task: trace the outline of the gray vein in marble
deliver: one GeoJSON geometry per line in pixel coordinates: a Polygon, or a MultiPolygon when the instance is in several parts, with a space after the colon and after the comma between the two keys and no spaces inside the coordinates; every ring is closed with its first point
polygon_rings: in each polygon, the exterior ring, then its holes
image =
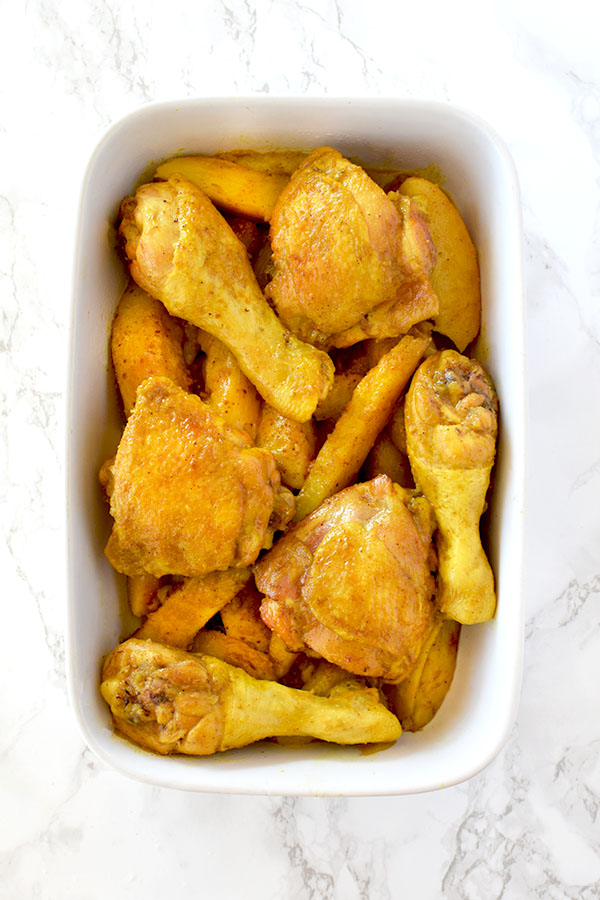
{"type": "MultiPolygon", "coordinates": [[[[591,598],[596,599],[596,595],[600,593],[600,575],[595,575],[587,581],[581,582],[577,579],[572,579],[552,603],[547,604],[534,618],[527,623],[525,631],[526,639],[534,639],[540,629],[548,629],[563,628],[573,623],[586,609],[587,605],[591,598]]],[[[596,628],[600,628],[599,623],[596,628]]]]}
{"type": "MultiPolygon", "coordinates": [[[[541,309],[547,308],[549,297],[560,298],[561,304],[566,302],[576,314],[582,331],[596,347],[600,347],[600,335],[594,314],[590,320],[590,306],[587,296],[579,296],[572,286],[573,275],[570,268],[551,245],[539,232],[535,233],[529,228],[525,231],[524,240],[527,250],[529,262],[527,277],[528,288],[527,295],[530,308],[541,309]]],[[[600,354],[594,354],[589,358],[600,371],[600,354]]],[[[525,216],[533,215],[524,203],[525,216]]],[[[572,330],[573,323],[567,323],[572,330]]]]}
{"type": "MultiPolygon", "coordinates": [[[[521,716],[505,748],[484,773],[459,788],[468,795],[468,809],[455,833],[451,860],[442,879],[443,896],[453,900],[477,900],[481,897],[510,898],[536,897],[541,900],[600,896],[600,883],[597,878],[567,883],[558,876],[555,854],[560,851],[560,828],[575,827],[574,841],[588,842],[588,856],[573,863],[573,870],[584,876],[600,872],[600,839],[596,826],[600,808],[597,769],[599,739],[574,745],[568,738],[569,723],[558,701],[556,707],[548,706],[552,711],[550,721],[543,718],[545,707],[537,715],[539,683],[544,683],[551,695],[562,672],[555,672],[554,659],[566,646],[593,647],[589,640],[590,626],[597,634],[600,627],[595,612],[597,595],[600,591],[600,576],[595,576],[584,582],[574,579],[548,604],[527,623],[527,643],[529,658],[524,680],[521,716]],[[546,808],[556,810],[556,820],[561,823],[557,836],[552,832],[556,825],[548,817],[546,808]],[[528,734],[539,742],[538,753],[528,734]],[[521,749],[529,746],[527,755],[521,749]]],[[[573,673],[573,687],[576,691],[578,673],[573,673]]]]}
{"type": "Polygon", "coordinates": [[[294,877],[287,887],[287,896],[292,900],[308,898],[322,900],[369,900],[376,897],[380,900],[388,900],[392,896],[389,891],[386,853],[387,841],[358,839],[345,831],[343,824],[348,801],[340,799],[321,800],[283,798],[273,810],[275,829],[283,850],[287,854],[294,877]],[[304,818],[313,828],[315,823],[311,815],[315,804],[325,813],[324,834],[305,834],[301,824],[304,818]]]}
{"type": "Polygon", "coordinates": [[[34,602],[39,620],[43,633],[45,645],[53,662],[53,677],[60,685],[65,685],[65,644],[63,634],[50,626],[46,620],[46,610],[48,606],[49,595],[46,590],[39,590],[33,583],[26,568],[23,566],[13,548],[13,535],[15,526],[11,526],[5,538],[7,550],[14,561],[14,570],[19,580],[26,588],[27,592],[34,602]]]}
{"type": "Polygon", "coordinates": [[[289,884],[289,900],[295,900],[300,897],[315,898],[322,898],[326,900],[333,898],[334,881],[330,872],[318,871],[315,865],[309,862],[308,855],[301,840],[296,819],[296,810],[298,802],[295,798],[283,798],[273,815],[281,840],[288,857],[291,869],[300,880],[301,886],[301,893],[289,884]]]}

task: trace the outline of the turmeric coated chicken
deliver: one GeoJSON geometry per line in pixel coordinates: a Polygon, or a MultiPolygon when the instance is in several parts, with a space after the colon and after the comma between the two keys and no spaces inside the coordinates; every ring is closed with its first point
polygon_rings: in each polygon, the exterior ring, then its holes
{"type": "Polygon", "coordinates": [[[150,574],[159,577],[168,574],[196,576],[231,567],[243,567],[253,563],[262,548],[270,546],[274,530],[283,527],[294,513],[294,496],[280,485],[280,477],[270,452],[255,447],[246,432],[230,427],[200,398],[181,389],[168,378],[155,376],[146,379],[138,389],[136,402],[125,427],[112,468],[110,506],[115,525],[106,548],[107,557],[117,571],[130,575],[150,574]]]}
{"type": "Polygon", "coordinates": [[[218,338],[232,351],[244,373],[256,387],[263,398],[283,414],[299,421],[309,421],[318,403],[327,395],[333,380],[334,365],[326,354],[304,343],[284,328],[269,306],[258,285],[244,246],[206,195],[182,176],[175,174],[168,181],[142,185],[133,197],[126,198],[122,204],[120,230],[133,279],[152,296],[161,301],[171,314],[190,322],[218,338]]]}
{"type": "Polygon", "coordinates": [[[438,527],[437,545],[439,562],[437,604],[444,614],[463,624],[473,624],[490,619],[494,614],[496,602],[493,573],[481,543],[480,524],[495,456],[498,421],[498,402],[492,382],[480,363],[450,349],[434,354],[422,363],[413,378],[405,402],[405,422],[408,457],[417,486],[431,502],[435,510],[438,527]]]}
{"type": "Polygon", "coordinates": [[[377,690],[365,687],[351,678],[333,688],[327,697],[287,687],[276,682],[255,679],[241,669],[210,656],[182,651],[149,641],[130,639],[111,651],[103,666],[101,693],[111,709],[117,731],[142,747],[162,754],[179,753],[200,756],[243,746],[268,737],[305,735],[342,744],[396,741],[401,732],[400,721],[380,702],[377,690]]]}
{"type": "Polygon", "coordinates": [[[261,606],[261,616],[268,626],[281,637],[290,649],[312,651],[352,673],[398,681],[408,673],[416,661],[424,638],[432,623],[434,580],[431,573],[430,542],[433,523],[428,502],[422,498],[417,499],[382,475],[369,482],[354,485],[333,496],[286,533],[255,566],[256,585],[266,596],[261,606]]]}
{"type": "Polygon", "coordinates": [[[404,207],[395,205],[362,168],[353,164],[332,148],[323,147],[314,151],[296,171],[280,196],[271,218],[270,227],[275,273],[266,290],[283,322],[301,339],[321,347],[345,347],[369,337],[399,336],[437,312],[438,302],[429,279],[435,260],[435,250],[425,222],[407,197],[404,207]]]}

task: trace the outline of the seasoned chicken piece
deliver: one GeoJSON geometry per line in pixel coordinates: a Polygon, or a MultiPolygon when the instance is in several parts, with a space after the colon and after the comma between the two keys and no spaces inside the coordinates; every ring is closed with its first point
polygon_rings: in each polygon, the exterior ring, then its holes
{"type": "Polygon", "coordinates": [[[255,566],[256,585],[266,596],[261,606],[261,617],[284,641],[291,650],[310,650],[352,673],[398,681],[408,673],[416,661],[424,638],[432,622],[434,581],[430,569],[430,541],[433,524],[429,516],[430,507],[426,500],[414,498],[383,474],[370,482],[355,485],[340,491],[286,533],[255,566]]]}
{"type": "Polygon", "coordinates": [[[247,566],[253,562],[262,548],[270,546],[274,530],[283,527],[294,512],[293,494],[280,486],[280,477],[271,454],[252,445],[251,438],[243,431],[230,427],[200,398],[186,392],[164,377],[150,377],[139,387],[136,402],[124,430],[112,469],[113,487],[109,503],[115,524],[106,548],[107,558],[118,571],[130,575],[149,573],[157,577],[167,574],[198,576],[217,570],[247,566]]]}
{"type": "Polygon", "coordinates": [[[111,652],[103,665],[101,692],[111,709],[117,731],[140,746],[162,754],[179,753],[200,756],[243,746],[268,737],[305,735],[342,744],[393,742],[400,736],[401,728],[397,718],[380,702],[377,690],[362,687],[352,682],[339,684],[325,697],[287,687],[272,681],[255,679],[240,668],[211,657],[170,648],[152,642],[130,639],[111,652]]]}
{"type": "Polygon", "coordinates": [[[438,304],[428,276],[435,262],[435,251],[425,222],[407,198],[405,208],[396,207],[377,184],[359,167],[351,163],[333,148],[323,147],[314,151],[296,171],[277,202],[271,220],[271,239],[276,273],[266,289],[284,323],[301,339],[322,347],[344,347],[368,337],[398,336],[437,312],[438,304]]]}
{"type": "Polygon", "coordinates": [[[122,203],[120,233],[124,239],[132,277],[144,290],[163,303],[169,312],[190,322],[218,338],[232,351],[244,373],[268,402],[284,415],[299,421],[309,420],[319,401],[325,397],[333,382],[333,364],[327,355],[304,343],[284,328],[267,303],[258,285],[245,248],[206,195],[182,176],[174,174],[165,182],[146,184],[122,203]]]}
{"type": "Polygon", "coordinates": [[[405,402],[405,416],[407,451],[416,484],[434,506],[439,530],[437,540],[439,562],[437,603],[442,613],[464,624],[484,622],[493,616],[496,602],[493,574],[481,543],[479,523],[484,509],[495,454],[498,423],[498,402],[491,380],[479,363],[452,350],[444,350],[433,355],[423,362],[413,377],[405,402]]]}

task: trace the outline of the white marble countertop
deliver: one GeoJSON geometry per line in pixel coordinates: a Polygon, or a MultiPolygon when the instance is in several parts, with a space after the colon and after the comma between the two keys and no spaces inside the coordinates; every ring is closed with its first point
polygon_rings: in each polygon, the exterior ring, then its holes
{"type": "Polygon", "coordinates": [[[4,577],[2,679],[0,897],[68,900],[178,896],[266,898],[584,898],[600,897],[600,522],[596,492],[600,492],[600,240],[600,58],[591,0],[568,3],[431,1],[424,7],[354,0],[241,0],[169,3],[32,0],[13,5],[2,38],[0,140],[3,175],[0,202],[2,305],[2,570],[4,577]],[[65,682],[64,395],[70,307],[73,220],[83,168],[95,143],[111,122],[150,99],[257,94],[410,97],[454,102],[484,117],[502,135],[514,158],[521,183],[525,237],[526,333],[528,396],[524,680],[519,714],[507,744],[485,771],[462,785],[426,795],[363,799],[296,799],[190,794],[141,785],[107,769],[85,746],[69,709],[65,682]]]}

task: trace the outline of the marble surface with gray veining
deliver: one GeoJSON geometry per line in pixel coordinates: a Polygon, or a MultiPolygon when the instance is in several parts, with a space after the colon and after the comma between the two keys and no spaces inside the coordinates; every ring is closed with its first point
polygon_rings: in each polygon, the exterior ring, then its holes
{"type": "Polygon", "coordinates": [[[600,897],[600,68],[596,4],[585,0],[556,5],[530,0],[414,4],[355,0],[241,0],[167,3],[107,0],[4,0],[0,61],[0,310],[0,421],[2,621],[2,675],[0,679],[0,897],[12,900],[81,900],[199,896],[213,898],[451,898],[456,900],[600,897]],[[64,416],[74,221],[82,175],[93,146],[111,123],[144,102],[163,99],[252,94],[416,97],[458,104],[486,118],[504,139],[517,165],[523,200],[528,424],[524,601],[526,626],[523,686],[518,716],[506,745],[486,770],[461,785],[425,795],[355,799],[291,798],[190,794],[145,786],[107,769],[85,746],[68,706],[64,669],[65,594],[64,416]]]}

